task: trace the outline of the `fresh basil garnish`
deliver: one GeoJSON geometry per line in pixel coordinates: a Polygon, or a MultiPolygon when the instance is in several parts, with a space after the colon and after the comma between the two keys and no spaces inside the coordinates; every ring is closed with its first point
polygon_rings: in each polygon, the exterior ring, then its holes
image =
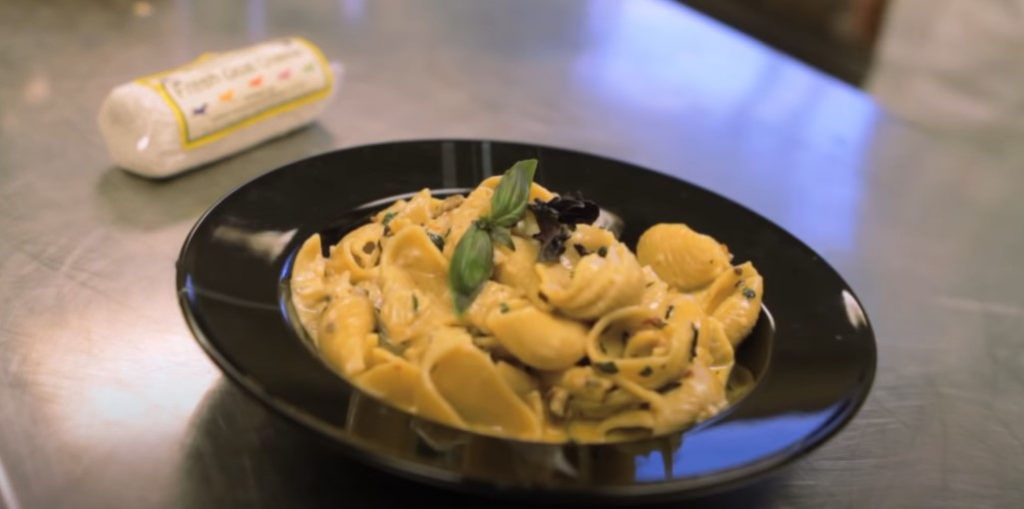
{"type": "Polygon", "coordinates": [[[468,228],[457,245],[451,261],[449,273],[449,285],[453,294],[455,309],[460,314],[467,309],[472,302],[480,288],[490,277],[493,269],[493,245],[490,236],[478,220],[468,228]]]}
{"type": "Polygon", "coordinates": [[[514,246],[509,229],[519,221],[526,209],[533,178],[537,165],[537,159],[518,161],[502,176],[492,196],[491,213],[474,222],[466,231],[455,248],[449,270],[449,286],[452,293],[456,312],[460,314],[471,305],[481,287],[491,276],[493,269],[493,249],[495,242],[514,250],[514,246]]]}
{"type": "Polygon", "coordinates": [[[537,164],[537,159],[517,161],[503,176],[495,189],[491,202],[491,210],[486,219],[489,224],[500,227],[510,227],[516,224],[522,216],[526,208],[537,164]]]}

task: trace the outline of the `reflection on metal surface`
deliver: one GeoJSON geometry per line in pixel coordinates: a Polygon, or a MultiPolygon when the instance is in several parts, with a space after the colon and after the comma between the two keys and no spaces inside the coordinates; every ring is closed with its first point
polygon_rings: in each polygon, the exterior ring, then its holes
{"type": "Polygon", "coordinates": [[[13,488],[13,484],[11,483],[2,458],[0,458],[0,509],[19,509],[21,508],[13,488]]]}
{"type": "Polygon", "coordinates": [[[266,23],[267,25],[266,17],[267,13],[265,0],[247,0],[246,5],[246,10],[247,28],[250,41],[255,42],[259,42],[266,38],[267,34],[266,23]]]}
{"type": "Polygon", "coordinates": [[[135,16],[143,18],[146,18],[152,15],[153,11],[153,8],[151,3],[147,1],[135,1],[132,6],[132,11],[135,16]]]}
{"type": "Polygon", "coordinates": [[[961,298],[946,296],[942,296],[932,300],[936,305],[946,309],[957,310],[970,313],[977,313],[983,315],[993,315],[1007,317],[1024,317],[1024,306],[1001,302],[992,302],[966,298],[961,298]]]}
{"type": "Polygon", "coordinates": [[[574,71],[589,83],[591,90],[629,104],[633,107],[653,110],[686,108],[693,114],[706,115],[715,113],[706,108],[706,101],[714,102],[731,101],[752,92],[763,67],[773,65],[778,58],[771,50],[751,43],[727,27],[714,23],[691,11],[678,8],[667,2],[608,2],[590,4],[589,21],[594,31],[602,34],[599,51],[578,60],[574,71]]]}
{"type": "Polygon", "coordinates": [[[366,0],[339,0],[339,10],[343,15],[343,19],[346,20],[356,22],[362,21],[366,14],[366,0]]]}
{"type": "Polygon", "coordinates": [[[786,173],[790,188],[786,189],[786,211],[781,218],[804,239],[820,250],[854,250],[861,221],[864,182],[862,158],[873,138],[878,108],[853,90],[823,88],[802,77],[792,76],[782,84],[806,92],[783,99],[788,87],[763,83],[759,90],[762,94],[761,104],[767,105],[779,98],[786,108],[753,106],[758,115],[775,116],[796,120],[801,127],[794,132],[781,136],[764,133],[760,142],[772,146],[758,148],[754,157],[792,150],[794,158],[789,164],[774,171],[786,173]]]}
{"type": "Polygon", "coordinates": [[[46,74],[34,73],[25,84],[22,93],[23,99],[27,104],[34,105],[40,104],[50,99],[52,93],[50,81],[46,74]]]}

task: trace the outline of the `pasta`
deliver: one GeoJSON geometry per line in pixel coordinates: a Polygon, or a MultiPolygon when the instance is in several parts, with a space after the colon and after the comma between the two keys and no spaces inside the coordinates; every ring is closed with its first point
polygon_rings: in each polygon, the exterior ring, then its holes
{"type": "Polygon", "coordinates": [[[597,207],[577,197],[558,195],[527,179],[520,190],[507,176],[487,179],[465,196],[435,197],[426,189],[373,215],[368,223],[354,228],[324,253],[319,234],[307,239],[296,255],[291,275],[291,299],[298,319],[327,364],[364,391],[402,409],[445,424],[487,434],[540,442],[607,442],[654,435],[684,428],[716,414],[726,406],[726,384],[735,366],[734,351],[758,321],[764,282],[751,262],[733,266],[727,247],[683,224],[656,224],[642,234],[635,254],[611,232],[593,225],[597,207]],[[468,286],[459,279],[480,273],[480,280],[468,286]],[[483,258],[464,257],[476,245],[483,258]]]}

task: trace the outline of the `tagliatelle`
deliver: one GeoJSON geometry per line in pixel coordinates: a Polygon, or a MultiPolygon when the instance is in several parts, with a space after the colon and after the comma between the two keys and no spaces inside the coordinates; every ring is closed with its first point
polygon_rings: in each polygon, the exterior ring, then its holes
{"type": "MultiPolygon", "coordinates": [[[[652,435],[680,429],[717,414],[726,404],[726,383],[735,366],[734,350],[753,328],[759,316],[764,282],[751,262],[731,266],[732,256],[723,244],[682,224],[655,224],[641,236],[636,254],[608,231],[586,224],[570,225],[553,260],[538,230],[539,219],[531,207],[507,233],[511,238],[493,244],[493,272],[464,308],[455,309],[448,277],[455,246],[475,221],[490,211],[498,179],[492,177],[466,196],[436,198],[426,189],[375,214],[369,223],[355,227],[323,256],[319,234],[308,238],[295,258],[291,278],[292,302],[300,321],[328,364],[364,391],[410,413],[480,433],[534,441],[605,442],[652,435]]],[[[533,183],[528,198],[541,203],[559,199],[558,195],[533,183]]]]}

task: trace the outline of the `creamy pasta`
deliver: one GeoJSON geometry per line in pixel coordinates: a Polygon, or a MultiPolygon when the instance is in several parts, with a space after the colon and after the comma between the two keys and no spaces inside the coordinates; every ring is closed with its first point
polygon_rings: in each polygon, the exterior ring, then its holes
{"type": "Polygon", "coordinates": [[[735,265],[726,246],[681,224],[654,224],[640,236],[635,253],[609,231],[587,223],[596,207],[582,199],[558,195],[528,180],[528,207],[515,216],[487,223],[479,218],[495,218],[502,177],[490,177],[465,196],[434,197],[428,188],[373,215],[369,222],[350,231],[335,245],[323,246],[319,234],[307,239],[296,256],[291,275],[291,297],[298,319],[328,364],[362,390],[404,410],[449,425],[482,433],[533,441],[604,442],[654,435],[684,428],[716,414],[726,406],[726,383],[734,367],[734,350],[752,330],[760,312],[764,281],[750,262],[735,265]],[[453,272],[476,270],[462,259],[463,235],[483,235],[485,272],[471,293],[464,294],[453,272]]]}

